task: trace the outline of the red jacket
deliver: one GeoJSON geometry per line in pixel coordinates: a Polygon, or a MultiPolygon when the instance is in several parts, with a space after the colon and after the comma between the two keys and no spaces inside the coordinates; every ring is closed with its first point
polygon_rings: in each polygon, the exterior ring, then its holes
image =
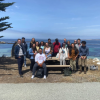
{"type": "Polygon", "coordinates": [[[60,46],[61,48],[61,43],[60,45],[59,41],[57,45],[54,41],[53,45],[54,47],[54,53],[58,53],[59,51],[60,46]]]}

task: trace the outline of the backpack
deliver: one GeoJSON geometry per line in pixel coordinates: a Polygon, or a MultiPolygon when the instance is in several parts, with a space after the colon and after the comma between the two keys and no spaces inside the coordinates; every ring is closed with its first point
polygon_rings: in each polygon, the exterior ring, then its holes
{"type": "Polygon", "coordinates": [[[44,72],[43,68],[39,68],[36,73],[35,77],[42,78],[43,78],[44,73],[42,72],[44,72]]]}
{"type": "Polygon", "coordinates": [[[30,54],[29,56],[29,51],[26,51],[26,58],[30,58],[31,56],[30,54]]]}
{"type": "Polygon", "coordinates": [[[72,72],[71,68],[65,68],[64,71],[64,76],[70,76],[72,72]]]}

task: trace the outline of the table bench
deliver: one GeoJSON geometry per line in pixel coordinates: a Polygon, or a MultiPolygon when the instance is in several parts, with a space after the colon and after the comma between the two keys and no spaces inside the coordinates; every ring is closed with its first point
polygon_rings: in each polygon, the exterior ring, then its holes
{"type": "MultiPolygon", "coordinates": [[[[52,63],[53,61],[54,64],[53,65],[49,64],[46,64],[47,69],[52,70],[60,70],[62,74],[64,72],[62,71],[66,69],[64,68],[70,68],[72,66],[68,65],[62,65],[58,64],[60,65],[55,65],[56,62],[60,62],[60,60],[59,59],[55,57],[51,57],[51,58],[45,60],[48,62],[50,61],[52,63]]],[[[69,60],[67,57],[66,60],[69,60]]]]}

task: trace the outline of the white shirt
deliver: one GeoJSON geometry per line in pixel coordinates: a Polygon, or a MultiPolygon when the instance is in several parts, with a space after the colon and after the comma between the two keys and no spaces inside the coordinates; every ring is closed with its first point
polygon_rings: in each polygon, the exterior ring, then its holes
{"type": "Polygon", "coordinates": [[[44,61],[46,61],[46,57],[45,54],[41,54],[39,53],[37,54],[36,54],[35,58],[35,62],[39,61],[37,62],[40,64],[44,61]]]}
{"type": "Polygon", "coordinates": [[[19,56],[20,56],[24,55],[22,49],[22,47],[18,44],[20,48],[19,52],[19,56]]]}

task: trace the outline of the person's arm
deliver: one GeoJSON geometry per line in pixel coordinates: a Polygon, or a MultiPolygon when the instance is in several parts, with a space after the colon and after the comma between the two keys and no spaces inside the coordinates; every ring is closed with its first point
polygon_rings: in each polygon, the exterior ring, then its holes
{"type": "Polygon", "coordinates": [[[41,67],[46,60],[46,56],[44,54],[44,58],[42,64],[41,62],[41,67]]]}
{"type": "Polygon", "coordinates": [[[33,56],[35,53],[33,53],[31,47],[29,50],[29,55],[33,56]]]}
{"type": "Polygon", "coordinates": [[[17,58],[19,58],[18,51],[19,51],[17,46],[15,46],[15,50],[14,51],[16,59],[17,58]]]}
{"type": "Polygon", "coordinates": [[[35,60],[35,61],[38,65],[39,66],[40,65],[38,61],[38,55],[36,53],[35,60]]]}
{"type": "Polygon", "coordinates": [[[79,52],[77,48],[77,54],[75,58],[77,58],[77,57],[79,54],[79,52]]]}
{"type": "Polygon", "coordinates": [[[87,48],[87,52],[86,56],[90,55],[89,54],[89,48],[87,48]]]}
{"type": "Polygon", "coordinates": [[[79,52],[80,58],[82,56],[81,49],[81,47],[79,47],[79,52]]]}

